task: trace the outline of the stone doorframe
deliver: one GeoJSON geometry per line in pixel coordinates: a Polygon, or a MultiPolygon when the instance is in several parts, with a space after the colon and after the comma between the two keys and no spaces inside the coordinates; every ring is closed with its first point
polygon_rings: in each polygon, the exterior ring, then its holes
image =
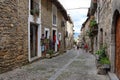
{"type": "MultiPolygon", "coordinates": [[[[58,35],[57,28],[52,28],[52,38],[53,36],[53,30],[57,31],[56,32],[56,41],[58,37],[57,33],[58,35]]],[[[55,52],[57,52],[57,47],[58,49],[57,45],[57,41],[55,44],[55,52]]]]}
{"type": "Polygon", "coordinates": [[[115,37],[116,31],[116,24],[117,18],[119,14],[119,12],[120,11],[116,10],[115,11],[112,18],[112,22],[111,33],[111,37],[110,50],[110,56],[111,68],[111,72],[115,72],[115,55],[116,53],[115,48],[116,50],[115,46],[116,43],[115,40],[116,35],[115,37]]]}
{"type": "MultiPolygon", "coordinates": [[[[37,18],[37,21],[34,21],[34,16],[30,14],[30,9],[31,9],[31,0],[29,0],[29,5],[28,5],[28,13],[29,15],[28,15],[28,60],[30,63],[31,61],[35,60],[41,57],[42,53],[41,53],[41,43],[40,43],[42,41],[40,40],[41,39],[41,13],[40,13],[40,16],[37,18]],[[34,23],[38,25],[38,33],[37,34],[39,35],[37,36],[38,38],[37,42],[38,42],[38,46],[37,46],[38,50],[37,50],[37,56],[33,58],[30,57],[30,53],[32,53],[30,52],[30,23],[34,23]]],[[[39,7],[41,8],[41,0],[39,0],[39,7]]],[[[40,10],[41,10],[41,9],[40,10]]],[[[40,11],[41,12],[41,11],[40,11]]]]}

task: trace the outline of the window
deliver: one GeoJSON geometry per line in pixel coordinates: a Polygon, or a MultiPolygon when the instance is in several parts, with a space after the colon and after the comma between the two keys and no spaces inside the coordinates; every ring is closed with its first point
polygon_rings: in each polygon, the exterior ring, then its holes
{"type": "Polygon", "coordinates": [[[52,17],[53,21],[52,19],[53,22],[52,22],[55,27],[57,24],[57,9],[55,5],[53,5],[52,8],[53,15],[52,13],[52,15],[53,19],[52,17]]]}
{"type": "Polygon", "coordinates": [[[56,24],[56,15],[53,15],[53,24],[56,24]]]}

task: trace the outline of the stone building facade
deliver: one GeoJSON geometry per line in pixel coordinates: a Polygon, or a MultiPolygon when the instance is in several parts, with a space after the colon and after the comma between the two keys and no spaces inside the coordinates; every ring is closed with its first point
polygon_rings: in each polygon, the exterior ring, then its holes
{"type": "Polygon", "coordinates": [[[40,58],[41,56],[42,58],[41,47],[41,34],[46,33],[45,31],[49,31],[49,33],[48,38],[50,35],[52,39],[53,35],[52,31],[55,30],[57,36],[60,35],[61,45],[61,49],[64,50],[65,42],[65,29],[66,25],[65,25],[61,25],[62,21],[65,24],[65,23],[67,19],[67,14],[65,10],[60,3],[56,0],[20,0],[22,1],[16,0],[9,0],[11,1],[5,0],[1,0],[0,3],[0,44],[0,73],[15,69],[16,68],[24,65],[32,61],[40,58]],[[53,4],[56,9],[57,17],[56,15],[57,21],[57,25],[53,25],[53,18],[52,20],[53,14],[53,4]]]}
{"type": "Polygon", "coordinates": [[[112,65],[111,65],[113,69],[112,70],[118,77],[120,80],[120,60],[119,55],[120,57],[120,50],[119,52],[120,48],[119,45],[120,47],[120,43],[119,39],[120,41],[119,35],[120,37],[119,32],[120,34],[119,28],[120,30],[120,24],[119,26],[120,22],[120,1],[118,0],[111,0],[112,10],[111,9],[112,14],[111,21],[111,26],[110,31],[111,29],[111,33],[110,44],[111,42],[110,46],[110,50],[111,56],[110,55],[111,59],[112,65]]]}
{"type": "Polygon", "coordinates": [[[71,49],[73,46],[73,31],[74,33],[73,29],[74,25],[72,20],[70,16],[68,16],[68,21],[66,23],[66,47],[67,49],[71,49]]]}
{"type": "Polygon", "coordinates": [[[15,68],[16,68],[25,64],[28,63],[28,3],[29,5],[28,1],[22,0],[23,1],[13,0],[1,0],[0,3],[0,73],[3,72],[14,69],[15,68]]]}
{"type": "Polygon", "coordinates": [[[118,58],[120,54],[119,51],[119,31],[120,33],[118,26],[119,28],[119,14],[120,16],[119,12],[119,8],[118,4],[119,6],[120,4],[119,5],[120,1],[116,0],[115,1],[113,0],[107,0],[109,1],[104,0],[102,1],[98,1],[97,5],[98,4],[97,10],[96,17],[96,18],[98,22],[98,41],[97,39],[98,43],[97,42],[98,46],[98,50],[99,49],[101,45],[106,45],[107,48],[106,52],[109,57],[111,65],[111,72],[115,73],[120,80],[120,59],[118,58]]]}
{"type": "Polygon", "coordinates": [[[91,40],[88,35],[89,29],[90,31],[90,25],[89,27],[91,18],[88,13],[88,18],[86,20],[83,24],[81,30],[84,30],[82,32],[84,33],[80,36],[82,36],[82,41],[81,39],[82,42],[80,43],[85,44],[85,42],[88,46],[90,52],[92,50],[91,45],[93,44],[89,43],[92,41],[91,40]]]}
{"type": "MultiPolygon", "coordinates": [[[[69,18],[66,19],[63,15],[59,9],[57,12],[58,19],[57,20],[57,38],[60,43],[59,53],[60,52],[61,53],[65,51],[66,49],[65,45],[66,45],[65,39],[66,35],[66,27],[67,27],[66,23],[68,19],[69,18]]],[[[55,28],[53,25],[53,30],[55,28]]],[[[53,37],[53,36],[52,35],[52,37],[53,37]]]]}
{"type": "Polygon", "coordinates": [[[41,16],[42,14],[41,19],[42,32],[40,33],[45,34],[45,37],[46,35],[48,39],[49,37],[52,41],[53,39],[54,33],[56,36],[56,42],[54,46],[55,46],[55,51],[57,52],[58,50],[63,52],[65,48],[65,32],[66,28],[65,30],[66,24],[67,19],[68,21],[67,13],[65,9],[63,7],[58,1],[54,0],[48,0],[50,1],[46,0],[42,0],[41,3],[42,3],[41,10],[41,16]],[[58,49],[57,39],[60,43],[60,48],[58,49]]]}
{"type": "Polygon", "coordinates": [[[120,50],[119,45],[120,47],[120,43],[119,39],[120,41],[119,35],[120,37],[119,32],[120,32],[119,30],[120,24],[119,26],[120,22],[120,1],[118,0],[98,0],[97,3],[97,10],[95,10],[95,14],[94,15],[96,20],[98,24],[98,34],[94,39],[95,42],[94,42],[94,51],[95,53],[98,48],[99,50],[101,46],[104,45],[107,47],[106,52],[110,60],[111,68],[111,72],[115,73],[120,80],[120,57],[119,59],[120,54],[120,50]],[[95,47],[97,47],[97,48],[96,50],[95,47]],[[96,42],[97,40],[97,43],[95,43],[96,42]],[[95,45],[97,44],[97,46],[95,45]]]}

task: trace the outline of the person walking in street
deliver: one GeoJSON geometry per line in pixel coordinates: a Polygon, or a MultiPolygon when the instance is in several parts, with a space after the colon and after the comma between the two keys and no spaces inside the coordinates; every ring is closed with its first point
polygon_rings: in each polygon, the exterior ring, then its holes
{"type": "Polygon", "coordinates": [[[77,43],[77,50],[79,50],[79,45],[77,43]]]}
{"type": "Polygon", "coordinates": [[[41,46],[42,56],[45,57],[45,44],[44,40],[45,40],[44,34],[42,34],[41,41],[41,46]]]}
{"type": "Polygon", "coordinates": [[[88,47],[87,43],[85,43],[84,48],[87,53],[88,51],[88,47]]]}

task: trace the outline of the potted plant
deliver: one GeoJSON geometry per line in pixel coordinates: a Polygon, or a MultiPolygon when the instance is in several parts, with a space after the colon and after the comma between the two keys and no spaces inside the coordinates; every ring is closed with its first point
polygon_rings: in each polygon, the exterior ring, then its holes
{"type": "Polygon", "coordinates": [[[99,68],[100,68],[101,71],[102,69],[102,73],[105,74],[110,70],[110,62],[108,56],[107,56],[105,51],[106,49],[106,47],[105,46],[101,47],[97,52],[96,50],[96,55],[98,55],[97,64],[100,64],[99,68]]]}
{"type": "Polygon", "coordinates": [[[103,57],[100,59],[100,63],[104,65],[104,64],[108,64],[109,66],[110,62],[108,57],[103,57]]]}
{"type": "Polygon", "coordinates": [[[55,52],[52,50],[47,50],[47,54],[49,54],[49,58],[52,58],[52,54],[55,52]]]}
{"type": "Polygon", "coordinates": [[[38,15],[39,17],[39,9],[33,9],[30,11],[31,15],[35,16],[34,17],[34,20],[36,23],[37,19],[38,15]]]}
{"type": "Polygon", "coordinates": [[[93,34],[96,35],[98,32],[98,27],[97,23],[93,18],[90,22],[90,28],[93,34]]]}
{"type": "Polygon", "coordinates": [[[39,16],[39,9],[33,9],[30,11],[31,15],[38,16],[39,16]]]}
{"type": "Polygon", "coordinates": [[[103,45],[100,49],[95,52],[96,55],[98,55],[98,60],[99,62],[101,58],[106,57],[105,51],[106,47],[104,46],[103,45]]]}

